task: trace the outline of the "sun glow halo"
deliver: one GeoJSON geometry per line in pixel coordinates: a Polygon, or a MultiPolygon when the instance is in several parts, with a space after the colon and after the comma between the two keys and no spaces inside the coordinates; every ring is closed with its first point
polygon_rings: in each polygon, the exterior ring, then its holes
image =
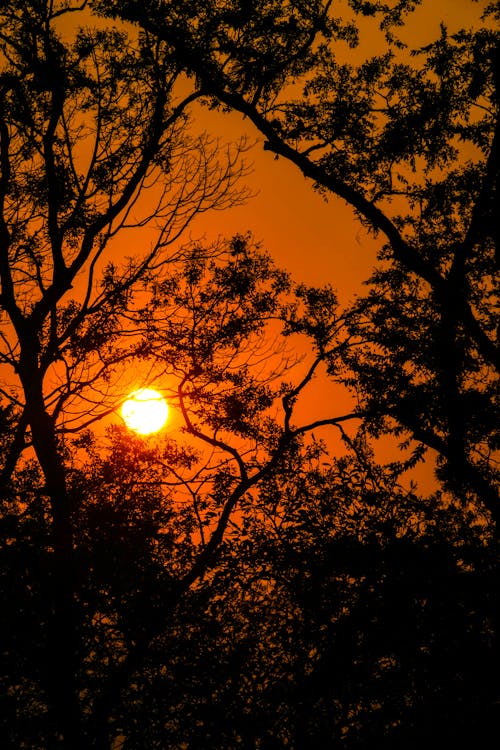
{"type": "Polygon", "coordinates": [[[121,408],[121,414],[128,428],[142,435],[148,435],[159,431],[164,425],[168,417],[168,406],[166,401],[157,391],[147,388],[142,388],[130,394],[128,398],[123,404],[121,408]]]}

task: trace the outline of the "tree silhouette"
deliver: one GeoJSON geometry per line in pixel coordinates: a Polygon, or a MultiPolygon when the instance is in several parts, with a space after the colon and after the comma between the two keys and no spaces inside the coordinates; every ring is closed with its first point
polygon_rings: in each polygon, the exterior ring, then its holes
{"type": "Polygon", "coordinates": [[[418,2],[349,2],[350,14],[339,18],[331,2],[292,3],[275,0],[244,5],[238,2],[224,4],[138,3],[132,0],[102,9],[136,22],[170,44],[185,70],[193,76],[193,87],[223,107],[241,111],[265,138],[264,148],[294,163],[324,196],[333,194],[348,202],[363,225],[381,238],[380,269],[375,273],[369,298],[360,304],[357,331],[368,342],[363,357],[356,357],[356,389],[372,419],[374,434],[402,434],[437,452],[440,478],[449,489],[477,497],[498,520],[498,471],[493,457],[498,447],[498,405],[495,397],[499,363],[495,293],[498,270],[498,233],[494,207],[498,202],[499,161],[498,150],[498,34],[493,25],[497,11],[491,6],[485,13],[483,29],[449,34],[443,25],[440,38],[422,49],[407,51],[397,32],[418,2]],[[371,32],[386,37],[379,54],[367,57],[358,42],[371,18],[371,32]],[[350,60],[352,48],[362,57],[357,65],[350,60]]]}
{"type": "Polygon", "coordinates": [[[51,712],[54,679],[67,689],[64,672],[52,669],[60,644],[54,644],[50,602],[43,598],[59,581],[51,552],[52,500],[35,465],[17,470],[5,494],[3,515],[7,528],[12,525],[4,550],[8,581],[14,580],[12,596],[16,602],[28,601],[10,621],[14,627],[5,634],[11,677],[5,677],[22,723],[33,701],[38,701],[41,722],[11,729],[12,746],[22,741],[50,745],[61,732],[67,744],[77,730],[83,747],[110,747],[122,730],[131,739],[147,725],[134,729],[122,711],[123,694],[131,695],[140,673],[158,654],[158,643],[175,623],[176,610],[185,608],[212,578],[231,539],[246,537],[260,483],[275,474],[310,431],[326,424],[339,427],[360,417],[356,412],[334,415],[306,424],[296,424],[294,407],[319,365],[350,346],[345,321],[337,312],[332,293],[306,295],[302,285],[295,289],[285,273],[276,269],[267,255],[251,247],[247,238],[237,237],[215,255],[195,245],[184,250],[182,259],[151,276],[147,305],[121,310],[135,336],[134,359],[151,361],[171,383],[170,402],[179,408],[187,441],[184,445],[169,437],[151,446],[118,427],[111,431],[108,450],[84,431],[70,444],[67,437],[58,444],[58,456],[64,471],[72,532],[74,645],[71,679],[78,693],[72,727],[51,712]],[[311,342],[311,361],[307,364],[286,353],[288,338],[307,335],[311,342]],[[25,636],[14,637],[18,615],[39,623],[31,648],[26,651],[25,636]],[[38,565],[16,581],[12,570],[28,557],[26,546],[39,558],[38,565]],[[16,660],[19,650],[27,662],[16,660]]]}
{"type": "Polygon", "coordinates": [[[490,29],[443,38],[422,52],[420,67],[401,63],[395,30],[415,3],[349,2],[353,14],[381,21],[390,52],[354,67],[335,57],[340,44],[356,45],[356,26],[331,14],[331,3],[120,3],[119,11],[144,27],[116,29],[88,13],[87,3],[10,0],[1,7],[0,258],[3,368],[0,440],[4,457],[0,497],[2,648],[0,719],[4,746],[39,748],[319,748],[410,747],[437,739],[457,747],[488,738],[498,706],[498,551],[489,514],[496,519],[493,289],[495,230],[493,203],[497,189],[495,36],[490,29]],[[244,112],[266,137],[266,147],[294,162],[319,188],[347,199],[363,222],[386,238],[370,293],[345,312],[331,290],[295,285],[247,235],[211,245],[176,242],[195,214],[240,202],[241,145],[221,158],[219,144],[189,130],[188,105],[202,98],[244,112]],[[127,373],[134,367],[164,381],[180,430],[145,442],[116,424],[103,436],[89,431],[95,421],[116,409],[125,394],[127,373]],[[297,407],[320,371],[356,393],[355,408],[301,423],[297,407]],[[438,451],[443,490],[425,499],[400,484],[401,474],[420,458],[423,445],[438,451]],[[391,432],[419,442],[409,459],[382,466],[374,458],[369,438],[391,432]],[[340,437],[343,454],[333,458],[312,432],[328,426],[340,437]],[[303,97],[293,101],[287,83],[306,80],[303,97]],[[134,241],[146,250],[118,252],[117,243],[134,241]],[[467,163],[456,141],[475,148],[467,163]],[[186,71],[197,76],[194,89],[186,93],[186,71]]]}
{"type": "Polygon", "coordinates": [[[32,445],[42,470],[51,505],[54,560],[50,591],[51,646],[53,657],[50,692],[68,747],[79,747],[75,653],[77,649],[74,597],[73,532],[66,472],[58,442],[59,424],[79,400],[79,425],[115,407],[117,394],[106,400],[105,387],[113,369],[127,353],[110,348],[121,326],[117,312],[147,270],[168,260],[168,248],[196,214],[212,207],[223,207],[241,199],[234,187],[239,171],[235,154],[228,153],[226,163],[216,161],[216,145],[188,134],[185,110],[193,95],[180,100],[173,91],[180,71],[165,53],[165,46],[107,28],[83,29],[64,42],[57,24],[86,6],[47,2],[8,2],[0,10],[2,60],[0,134],[0,266],[2,321],[2,361],[9,384],[1,394],[20,414],[7,447],[2,480],[7,481],[25,444],[32,445]],[[157,223],[149,249],[120,268],[109,265],[101,272],[105,254],[117,233],[157,223]],[[153,203],[143,203],[146,190],[153,203]],[[98,328],[88,329],[89,317],[98,328]]]}

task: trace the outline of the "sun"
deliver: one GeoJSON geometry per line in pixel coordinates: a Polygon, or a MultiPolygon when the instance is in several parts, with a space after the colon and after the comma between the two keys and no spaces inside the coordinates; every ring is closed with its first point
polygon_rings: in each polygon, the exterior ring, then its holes
{"type": "Polygon", "coordinates": [[[143,388],[131,393],[121,408],[121,414],[128,428],[142,435],[148,435],[159,431],[164,425],[168,417],[169,408],[166,401],[157,391],[147,388],[143,388]]]}

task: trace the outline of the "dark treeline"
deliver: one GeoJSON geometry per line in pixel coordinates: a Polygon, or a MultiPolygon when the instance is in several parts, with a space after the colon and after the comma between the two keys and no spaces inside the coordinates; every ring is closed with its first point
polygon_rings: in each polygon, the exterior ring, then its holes
{"type": "Polygon", "coordinates": [[[418,2],[346,1],[343,14],[328,0],[81,2],[7,0],[0,5],[0,294],[1,587],[0,744],[2,748],[109,750],[269,748],[359,750],[363,748],[484,747],[500,717],[499,667],[498,322],[496,293],[498,273],[498,9],[486,9],[480,29],[447,33],[411,55],[398,36],[418,2]],[[191,110],[192,103],[244,115],[270,151],[294,164],[322,195],[341,197],[380,242],[379,262],[362,296],[343,309],[332,287],[310,288],[281,271],[248,231],[212,244],[185,239],[192,219],[209,210],[224,210],[249,198],[243,187],[245,140],[228,147],[201,130],[191,110]],[[115,423],[105,431],[98,423],[116,410],[138,378],[163,390],[176,417],[175,427],[146,440],[115,423]],[[330,378],[340,394],[319,419],[300,421],[298,405],[322,379],[330,378]],[[407,481],[407,472],[426,459],[436,464],[436,490],[428,496],[407,481]],[[378,439],[400,444],[399,459],[383,465],[375,449],[378,439]],[[363,57],[362,38],[368,28],[380,34],[381,54],[363,57]]]}

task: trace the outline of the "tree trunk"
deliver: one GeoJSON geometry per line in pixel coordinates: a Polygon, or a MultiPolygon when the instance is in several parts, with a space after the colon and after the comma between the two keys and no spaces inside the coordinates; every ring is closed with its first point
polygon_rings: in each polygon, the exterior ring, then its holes
{"type": "Polygon", "coordinates": [[[26,398],[27,413],[35,452],[43,472],[52,515],[52,562],[50,596],[50,607],[51,617],[47,641],[46,678],[48,698],[54,714],[57,735],[56,746],[71,750],[83,749],[80,724],[80,714],[77,682],[78,660],[77,627],[75,605],[75,581],[73,535],[70,502],[66,482],[66,473],[59,449],[53,421],[45,408],[42,386],[43,377],[38,367],[36,357],[30,356],[28,366],[23,367],[22,377],[26,398]]]}

